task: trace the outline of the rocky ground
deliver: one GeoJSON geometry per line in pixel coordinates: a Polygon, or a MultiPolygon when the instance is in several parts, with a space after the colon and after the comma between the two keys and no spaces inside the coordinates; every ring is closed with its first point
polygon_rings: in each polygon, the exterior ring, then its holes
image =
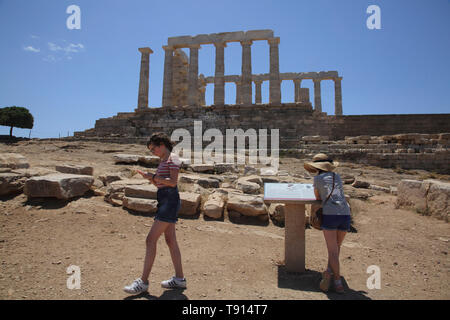
{"type": "MultiPolygon", "coordinates": [[[[341,269],[348,291],[343,295],[321,293],[317,285],[328,258],[322,233],[313,229],[306,229],[306,274],[288,274],[284,267],[284,228],[278,226],[270,220],[266,223],[238,223],[230,221],[227,213],[222,220],[212,220],[201,215],[188,218],[181,218],[176,226],[188,288],[183,291],[162,289],[159,282],[172,276],[173,270],[169,252],[162,237],[158,245],[158,252],[150,280],[149,293],[133,297],[123,292],[122,288],[141,275],[146,236],[153,222],[153,215],[139,213],[106,203],[103,196],[90,192],[71,201],[52,199],[29,199],[23,194],[0,197],[0,299],[7,299],[441,299],[450,299],[450,262],[448,257],[450,234],[449,223],[406,209],[399,209],[395,206],[397,195],[385,191],[396,188],[401,179],[421,180],[431,178],[449,182],[449,177],[421,170],[384,169],[350,163],[342,163],[336,171],[343,176],[353,177],[383,188],[379,190],[357,188],[345,184],[345,192],[351,199],[354,232],[348,234],[341,249],[341,269]],[[67,268],[72,265],[79,266],[81,273],[81,289],[67,289],[67,268]],[[366,282],[373,273],[367,273],[368,266],[379,266],[381,274],[381,289],[369,289],[366,282]]],[[[55,166],[68,163],[93,166],[95,177],[115,172],[129,178],[138,165],[114,164],[113,153],[148,154],[144,146],[46,140],[48,141],[24,141],[9,145],[0,144],[1,152],[19,153],[26,157],[31,167],[54,172],[55,166]]],[[[303,168],[303,159],[281,158],[280,169],[287,174],[279,177],[279,181],[313,182],[303,168]]]]}

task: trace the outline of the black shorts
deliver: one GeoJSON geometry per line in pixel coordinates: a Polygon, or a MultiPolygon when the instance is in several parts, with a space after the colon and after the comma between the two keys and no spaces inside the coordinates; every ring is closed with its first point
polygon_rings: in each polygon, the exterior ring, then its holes
{"type": "Polygon", "coordinates": [[[166,187],[162,188],[159,188],[157,192],[157,201],[158,201],[156,214],[155,219],[160,221],[172,223],[176,223],[178,219],[178,212],[181,207],[181,202],[179,192],[177,187],[166,187]]]}

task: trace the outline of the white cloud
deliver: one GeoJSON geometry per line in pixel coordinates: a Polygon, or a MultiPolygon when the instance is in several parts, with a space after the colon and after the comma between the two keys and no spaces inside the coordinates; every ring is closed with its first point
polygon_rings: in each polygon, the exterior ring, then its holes
{"type": "Polygon", "coordinates": [[[25,49],[23,50],[36,53],[40,52],[40,50],[38,47],[37,49],[31,46],[28,46],[23,48],[25,49]]]}
{"type": "Polygon", "coordinates": [[[84,45],[80,43],[78,44],[68,43],[70,44],[65,44],[64,46],[60,46],[54,43],[50,42],[48,44],[50,50],[55,52],[60,51],[66,52],[64,53],[66,54],[73,53],[77,53],[84,50],[85,49],[84,45]]]}
{"type": "Polygon", "coordinates": [[[84,45],[82,44],[73,44],[71,43],[63,49],[67,53],[71,52],[75,52],[75,53],[83,50],[84,49],[84,45]]]}
{"type": "Polygon", "coordinates": [[[51,42],[49,42],[48,45],[50,50],[53,51],[58,51],[63,50],[63,48],[51,42]]]}
{"type": "Polygon", "coordinates": [[[29,36],[33,39],[40,39],[40,37],[35,35],[31,35],[29,36]]]}

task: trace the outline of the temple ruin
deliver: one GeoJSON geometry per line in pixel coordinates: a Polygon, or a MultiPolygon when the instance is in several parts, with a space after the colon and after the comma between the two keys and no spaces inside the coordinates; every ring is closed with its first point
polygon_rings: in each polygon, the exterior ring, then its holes
{"type": "MultiPolygon", "coordinates": [[[[273,30],[244,31],[192,36],[171,37],[163,48],[165,52],[162,107],[181,106],[205,106],[205,94],[207,84],[214,84],[214,105],[220,106],[225,104],[225,83],[230,82],[235,84],[236,92],[236,100],[235,105],[251,105],[253,100],[252,82],[255,86],[255,104],[262,104],[261,86],[264,81],[269,81],[269,105],[281,105],[281,81],[294,81],[294,88],[295,103],[302,102],[309,103],[309,88],[301,88],[301,80],[310,79],[314,81],[314,110],[322,113],[321,92],[321,80],[333,80],[335,85],[335,115],[342,115],[342,95],[341,82],[342,78],[337,71],[319,72],[279,73],[279,49],[280,37],[274,37],[273,30]],[[270,74],[252,74],[251,47],[254,41],[267,41],[270,49],[270,74]],[[239,42],[242,47],[242,75],[225,75],[225,49],[228,42],[239,42]],[[203,74],[198,75],[198,51],[202,45],[215,45],[215,74],[205,78],[203,74]],[[181,49],[189,49],[189,59],[187,56],[181,49]]],[[[138,112],[148,107],[148,83],[149,54],[153,52],[150,48],[141,48],[138,50],[142,53],[139,92],[138,112]],[[146,92],[147,97],[143,97],[146,92]]]]}
{"type": "Polygon", "coordinates": [[[201,121],[203,132],[211,128],[224,132],[228,129],[268,129],[279,129],[279,149],[292,150],[297,154],[309,156],[311,145],[305,145],[303,139],[312,136],[326,137],[316,149],[332,154],[338,158],[355,160],[355,153],[362,162],[370,153],[383,153],[379,165],[387,163],[384,159],[392,159],[385,165],[423,168],[436,167],[447,170],[449,157],[448,140],[437,138],[431,145],[414,142],[385,146],[373,151],[373,142],[378,141],[388,144],[383,136],[412,133],[416,134],[433,135],[450,132],[450,114],[405,114],[343,115],[341,76],[337,71],[302,72],[279,72],[279,48],[280,38],[275,36],[273,30],[251,30],[190,36],[170,37],[163,47],[165,54],[162,102],[160,107],[149,107],[149,73],[151,48],[138,48],[141,54],[140,73],[137,108],[130,112],[121,112],[112,117],[97,120],[94,128],[74,133],[74,139],[80,139],[128,143],[144,143],[153,132],[164,131],[170,136],[175,129],[182,128],[194,133],[194,121],[201,121]],[[252,44],[256,41],[267,41],[269,52],[269,74],[252,74],[252,44]],[[242,66],[240,75],[225,75],[225,51],[229,42],[239,42],[242,47],[242,66]],[[198,74],[199,50],[202,45],[215,45],[215,75],[198,74]],[[321,84],[323,80],[334,80],[335,98],[335,107],[333,116],[322,111],[321,84]],[[343,146],[339,141],[362,136],[378,137],[369,143],[358,146],[357,151],[347,152],[351,145],[343,146]],[[281,81],[294,81],[294,102],[282,103],[281,81]],[[225,104],[225,82],[235,84],[236,100],[234,104],[225,104]],[[214,103],[207,106],[205,100],[206,86],[214,84],[214,103]],[[302,80],[312,80],[314,84],[314,104],[311,103],[309,88],[301,88],[302,80]],[[262,84],[265,80],[269,82],[269,103],[262,103],[262,84]],[[430,162],[429,154],[437,155],[438,151],[439,156],[430,162]],[[182,50],[189,49],[189,56],[182,50]]]}

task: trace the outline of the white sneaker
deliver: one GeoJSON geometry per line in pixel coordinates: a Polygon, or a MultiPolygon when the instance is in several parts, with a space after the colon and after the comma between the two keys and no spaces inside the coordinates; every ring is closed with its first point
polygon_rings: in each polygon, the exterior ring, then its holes
{"type": "Polygon", "coordinates": [[[166,280],[161,282],[161,286],[164,288],[178,288],[185,289],[186,287],[186,280],[184,277],[182,280],[178,280],[174,277],[170,278],[172,279],[166,280]]]}
{"type": "Polygon", "coordinates": [[[138,294],[144,292],[146,292],[148,289],[148,284],[145,284],[142,279],[138,278],[139,279],[134,280],[132,284],[128,286],[125,286],[123,290],[127,293],[134,294],[138,294]]]}

